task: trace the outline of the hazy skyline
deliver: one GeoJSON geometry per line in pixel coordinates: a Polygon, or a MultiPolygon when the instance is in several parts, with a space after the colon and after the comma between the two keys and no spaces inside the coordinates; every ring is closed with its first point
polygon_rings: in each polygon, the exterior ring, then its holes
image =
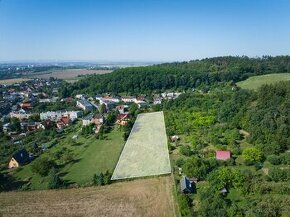
{"type": "Polygon", "coordinates": [[[0,61],[129,61],[178,61],[217,56],[230,55],[246,55],[251,56],[274,55],[290,55],[290,1],[284,0],[222,0],[218,1],[214,0],[178,0],[174,1],[156,0],[110,0],[106,1],[92,0],[1,0],[0,5],[0,61]]]}

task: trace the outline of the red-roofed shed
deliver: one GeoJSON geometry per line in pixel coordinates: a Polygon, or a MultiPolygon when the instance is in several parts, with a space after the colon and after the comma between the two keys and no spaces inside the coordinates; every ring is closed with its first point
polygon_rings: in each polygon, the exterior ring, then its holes
{"type": "Polygon", "coordinates": [[[230,151],[216,151],[216,159],[219,160],[227,160],[231,158],[231,154],[230,151]]]}

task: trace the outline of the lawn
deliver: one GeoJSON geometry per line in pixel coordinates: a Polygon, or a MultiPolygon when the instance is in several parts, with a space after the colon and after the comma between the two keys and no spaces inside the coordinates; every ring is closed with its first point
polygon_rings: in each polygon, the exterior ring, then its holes
{"type": "MultiPolygon", "coordinates": [[[[72,137],[78,134],[77,129],[79,128],[75,128],[70,132],[66,133],[64,137],[59,142],[59,143],[40,156],[41,158],[47,156],[51,158],[59,151],[65,148],[72,151],[74,155],[74,159],[72,162],[61,165],[61,163],[57,161],[60,166],[59,173],[63,179],[70,183],[76,183],[80,185],[91,183],[92,178],[95,173],[105,172],[108,170],[112,172],[118,160],[124,144],[121,131],[117,129],[113,129],[110,133],[106,134],[106,138],[103,140],[96,139],[94,135],[88,137],[88,138],[78,135],[76,142],[72,142],[72,137]]],[[[18,180],[27,182],[31,189],[47,189],[47,177],[42,177],[36,174],[31,171],[31,163],[22,168],[14,170],[14,177],[18,180]]]]}
{"type": "Polygon", "coordinates": [[[152,113],[146,113],[138,115],[129,137],[126,143],[112,177],[112,180],[139,177],[167,174],[171,173],[171,169],[170,164],[165,127],[163,112],[156,112],[152,113]]]}
{"type": "Polygon", "coordinates": [[[116,165],[124,144],[122,136],[122,131],[115,129],[110,133],[108,134],[106,140],[97,140],[93,137],[85,141],[85,145],[89,145],[83,152],[78,155],[78,160],[80,160],[65,171],[68,174],[63,178],[71,182],[75,182],[79,184],[83,184],[88,182],[92,180],[94,173],[106,172],[108,169],[111,173],[116,165]]]}
{"type": "Polygon", "coordinates": [[[278,73],[276,74],[271,74],[256,76],[251,77],[243,81],[237,83],[238,86],[244,89],[250,89],[254,90],[265,84],[270,84],[275,83],[281,81],[286,81],[290,80],[290,73],[278,73]]]}

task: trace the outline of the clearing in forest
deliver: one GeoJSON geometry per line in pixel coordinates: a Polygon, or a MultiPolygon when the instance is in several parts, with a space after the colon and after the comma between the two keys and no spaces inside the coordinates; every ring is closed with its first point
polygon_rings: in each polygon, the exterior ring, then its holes
{"type": "Polygon", "coordinates": [[[254,90],[259,88],[260,87],[265,84],[272,84],[281,81],[289,81],[290,79],[290,73],[277,73],[275,74],[268,74],[264,75],[256,76],[251,77],[243,81],[237,83],[238,86],[244,89],[250,89],[254,90]]]}
{"type": "Polygon", "coordinates": [[[164,119],[163,112],[155,112],[153,113],[146,113],[138,115],[129,137],[122,152],[112,177],[112,180],[141,177],[158,175],[171,173],[171,169],[167,144],[167,139],[164,119]]]}

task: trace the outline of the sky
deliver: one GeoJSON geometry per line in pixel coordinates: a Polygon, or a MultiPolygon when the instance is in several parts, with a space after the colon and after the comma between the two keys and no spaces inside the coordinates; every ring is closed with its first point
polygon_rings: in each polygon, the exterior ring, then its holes
{"type": "Polygon", "coordinates": [[[290,0],[284,0],[135,0],[0,0],[0,61],[184,61],[209,57],[231,55],[246,55],[252,57],[266,55],[290,55],[290,0]]]}

